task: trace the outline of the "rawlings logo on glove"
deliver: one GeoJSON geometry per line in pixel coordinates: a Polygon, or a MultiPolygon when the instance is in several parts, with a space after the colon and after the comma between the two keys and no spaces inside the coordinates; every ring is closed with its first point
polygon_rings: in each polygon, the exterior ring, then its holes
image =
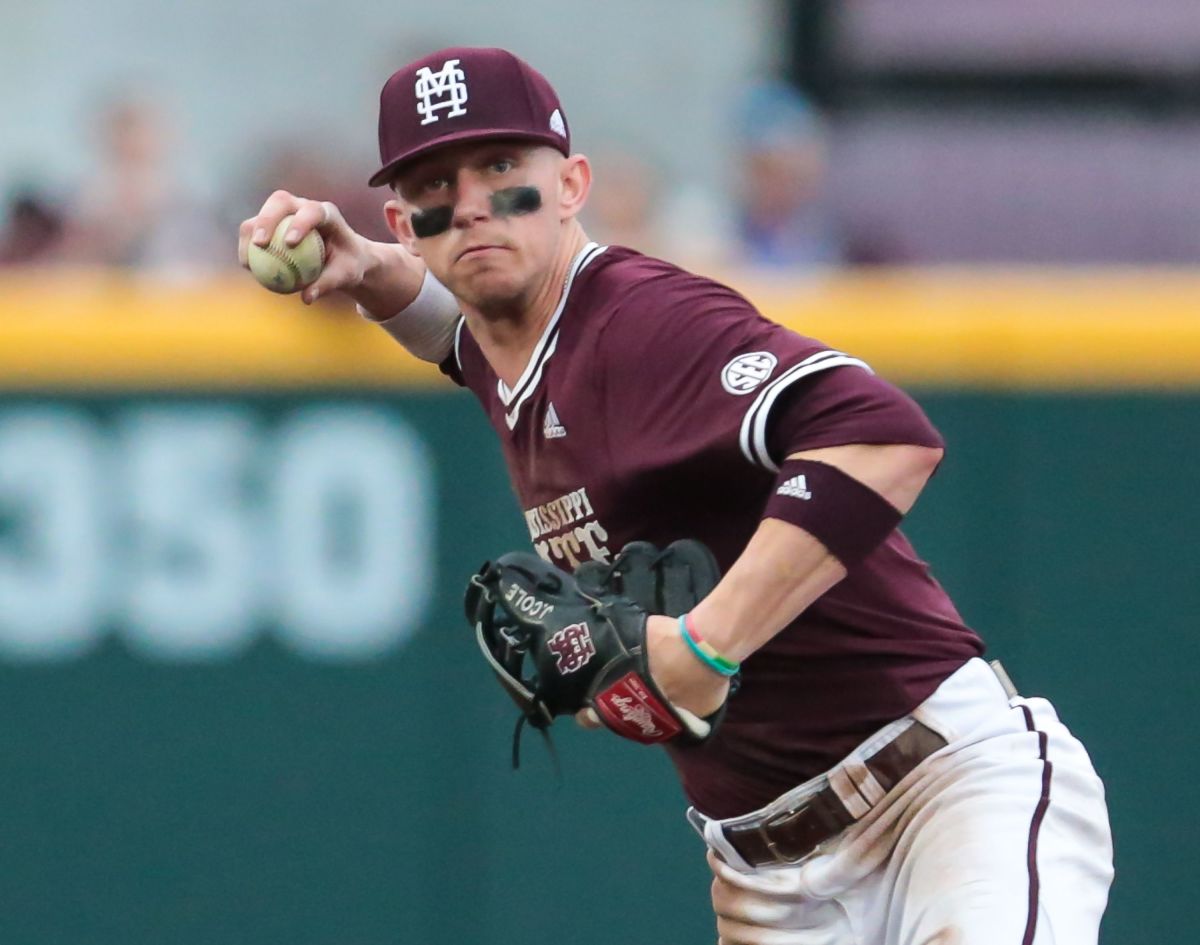
{"type": "Polygon", "coordinates": [[[653,743],[673,738],[683,730],[670,711],[666,700],[650,692],[641,678],[635,673],[631,672],[599,694],[593,702],[593,707],[603,722],[610,728],[625,737],[644,743],[653,743]]]}
{"type": "Polygon", "coordinates": [[[469,582],[464,607],[485,658],[522,713],[520,721],[546,730],[555,718],[591,708],[606,726],[626,738],[651,745],[679,737],[696,743],[710,737],[724,709],[705,719],[671,704],[652,679],[647,660],[645,632],[647,612],[675,617],[693,608],[715,585],[720,575],[710,551],[697,541],[677,541],[662,551],[647,542],[630,543],[609,565],[589,561],[572,576],[529,552],[512,552],[484,565],[469,582]]]}

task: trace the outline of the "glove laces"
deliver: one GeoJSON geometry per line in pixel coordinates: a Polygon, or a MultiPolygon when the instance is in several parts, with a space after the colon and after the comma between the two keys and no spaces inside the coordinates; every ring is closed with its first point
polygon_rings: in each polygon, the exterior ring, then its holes
{"type": "Polygon", "coordinates": [[[514,729],[512,743],[512,770],[519,770],[521,737],[527,722],[540,732],[549,753],[556,778],[561,782],[562,775],[557,752],[548,730],[548,726],[544,724],[540,725],[528,715],[522,713],[518,715],[514,729]]]}

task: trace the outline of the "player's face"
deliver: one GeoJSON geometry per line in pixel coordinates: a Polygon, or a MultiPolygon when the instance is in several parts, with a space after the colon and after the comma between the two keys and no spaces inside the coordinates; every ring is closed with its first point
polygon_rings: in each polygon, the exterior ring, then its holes
{"type": "Polygon", "coordinates": [[[408,166],[396,181],[400,211],[392,216],[396,234],[409,250],[423,257],[433,274],[460,299],[483,310],[518,305],[535,291],[539,281],[553,264],[564,221],[575,214],[563,201],[563,168],[570,162],[555,150],[516,142],[470,143],[441,150],[408,166]]]}

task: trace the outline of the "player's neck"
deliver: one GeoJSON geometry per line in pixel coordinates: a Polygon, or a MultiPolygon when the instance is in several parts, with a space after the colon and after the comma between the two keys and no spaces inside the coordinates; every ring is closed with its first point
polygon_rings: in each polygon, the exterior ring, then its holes
{"type": "Polygon", "coordinates": [[[509,313],[491,312],[484,314],[464,304],[463,309],[470,331],[495,374],[510,387],[515,387],[562,298],[571,266],[589,240],[581,226],[573,222],[570,231],[552,265],[530,295],[509,313]]]}

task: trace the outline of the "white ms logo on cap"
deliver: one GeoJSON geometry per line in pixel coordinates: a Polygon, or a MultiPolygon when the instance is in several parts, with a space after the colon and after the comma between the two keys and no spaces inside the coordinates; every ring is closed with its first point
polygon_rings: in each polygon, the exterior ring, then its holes
{"type": "Polygon", "coordinates": [[[465,72],[459,67],[460,59],[452,59],[445,62],[440,71],[435,73],[429,66],[418,70],[415,86],[418,113],[423,116],[422,126],[439,120],[438,110],[449,109],[444,117],[455,117],[467,114],[464,106],[468,99],[468,91],[465,81],[465,72]]]}

